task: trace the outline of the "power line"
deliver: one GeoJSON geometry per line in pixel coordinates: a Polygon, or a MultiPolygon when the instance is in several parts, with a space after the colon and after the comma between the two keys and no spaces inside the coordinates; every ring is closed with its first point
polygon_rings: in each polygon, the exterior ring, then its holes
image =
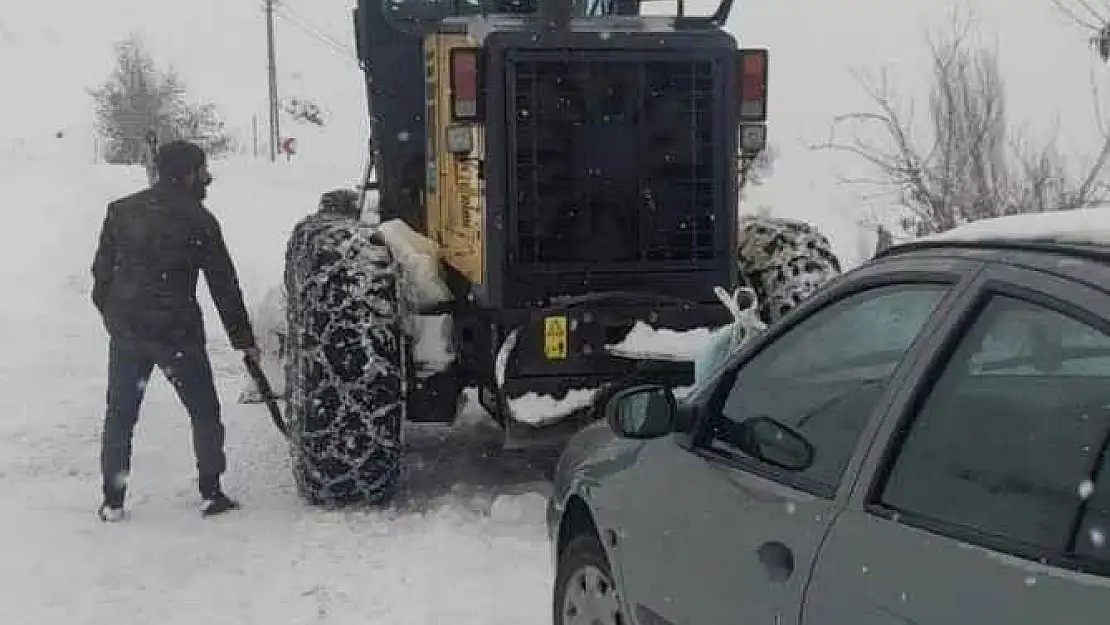
{"type": "Polygon", "coordinates": [[[298,28],[301,32],[326,45],[330,48],[337,51],[346,52],[345,48],[333,39],[317,30],[305,22],[295,14],[289,12],[282,7],[278,12],[280,17],[298,28]]]}
{"type": "Polygon", "coordinates": [[[355,54],[350,50],[331,40],[319,33],[316,33],[306,26],[298,22],[291,16],[279,13],[280,17],[298,28],[304,34],[312,38],[321,43],[348,61],[355,62],[355,54]]]}
{"type": "Polygon", "coordinates": [[[288,21],[304,33],[340,54],[349,61],[354,62],[356,55],[352,49],[339,42],[335,38],[330,36],[317,27],[308,22],[295,11],[283,3],[277,3],[277,7],[279,16],[288,21]]]}
{"type": "Polygon", "coordinates": [[[349,47],[320,28],[316,26],[307,20],[299,13],[291,9],[286,5],[280,5],[284,16],[305,29],[316,37],[322,40],[338,50],[349,51],[349,47]]]}
{"type": "Polygon", "coordinates": [[[334,44],[342,48],[347,49],[347,45],[343,43],[344,40],[330,35],[327,29],[321,28],[305,17],[304,13],[293,7],[290,3],[285,0],[275,0],[281,9],[287,12],[300,21],[305,26],[334,44]]]}

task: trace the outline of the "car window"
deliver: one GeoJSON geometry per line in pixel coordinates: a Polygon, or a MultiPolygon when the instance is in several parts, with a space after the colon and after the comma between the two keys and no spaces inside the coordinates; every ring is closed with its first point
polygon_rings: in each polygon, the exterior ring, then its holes
{"type": "Polygon", "coordinates": [[[921,405],[905,436],[881,496],[881,504],[914,519],[966,536],[1014,545],[1014,552],[1063,554],[1076,548],[1108,562],[1101,532],[1110,530],[1110,477],[1099,471],[1110,425],[1110,334],[1051,308],[1001,295],[992,297],[959,344],[921,405]],[[1082,522],[1081,536],[1074,535],[1082,522]]]}
{"type": "MultiPolygon", "coordinates": [[[[816,312],[769,345],[741,368],[721,410],[724,418],[732,422],[765,416],[797,429],[816,449],[814,465],[796,474],[800,486],[826,496],[836,489],[858,438],[885,389],[885,385],[948,289],[948,285],[920,283],[883,286],[856,293],[816,312]]],[[[716,441],[717,448],[729,448],[723,441],[716,441]]]]}
{"type": "Polygon", "coordinates": [[[1026,307],[1011,307],[1007,309],[997,309],[994,324],[983,338],[981,347],[971,358],[973,370],[980,375],[1038,375],[1038,360],[1046,357],[1059,360],[1058,373],[1073,375],[1110,376],[1110,337],[1084,324],[1076,322],[1065,323],[1066,318],[1045,318],[1045,310],[1026,307]],[[1048,352],[1049,347],[1059,352],[1048,352]]]}

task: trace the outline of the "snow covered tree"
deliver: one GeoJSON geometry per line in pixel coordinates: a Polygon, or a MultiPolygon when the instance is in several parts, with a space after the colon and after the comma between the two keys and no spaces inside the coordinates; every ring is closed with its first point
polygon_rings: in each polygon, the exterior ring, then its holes
{"type": "Polygon", "coordinates": [[[105,138],[104,153],[106,162],[117,164],[143,164],[149,158],[148,137],[151,132],[161,142],[181,138],[194,141],[203,147],[211,157],[217,157],[230,150],[230,140],[215,105],[190,103],[185,97],[185,85],[172,68],[165,70],[159,69],[140,38],[133,35],[115,44],[116,68],[99,88],[88,90],[94,102],[98,132],[105,138]]]}
{"type": "Polygon", "coordinates": [[[203,148],[210,157],[217,157],[231,152],[234,147],[234,142],[225,125],[215,105],[210,103],[195,105],[181,104],[175,107],[171,125],[168,130],[172,139],[182,138],[195,142],[203,148]]]}
{"type": "Polygon", "coordinates": [[[895,203],[905,209],[901,225],[909,235],[921,235],[948,230],[963,223],[1001,215],[1075,208],[1102,203],[1110,190],[1100,177],[1110,151],[1110,134],[1102,133],[1103,147],[1089,165],[1076,173],[1055,148],[1054,137],[1037,145],[1009,122],[1004,87],[995,51],[974,43],[970,20],[953,13],[951,31],[938,41],[930,40],[932,79],[927,102],[929,120],[923,141],[921,129],[913,123],[912,106],[900,101],[883,72],[878,81],[860,80],[877,110],[837,116],[833,123],[829,139],[816,147],[855,155],[873,171],[873,177],[845,180],[894,193],[895,203]],[[856,124],[847,141],[836,136],[843,126],[856,124]]]}

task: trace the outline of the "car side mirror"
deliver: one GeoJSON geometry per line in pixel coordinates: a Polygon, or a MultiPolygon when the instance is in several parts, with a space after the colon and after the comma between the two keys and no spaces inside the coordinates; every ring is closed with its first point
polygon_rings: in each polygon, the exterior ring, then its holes
{"type": "Polygon", "coordinates": [[[678,411],[676,398],[668,387],[656,384],[647,384],[634,386],[617,391],[607,400],[604,407],[606,418],[612,430],[622,437],[637,439],[648,439],[666,436],[674,431],[678,411]]]}
{"type": "Polygon", "coordinates": [[[813,465],[816,453],[812,444],[794,428],[768,417],[756,417],[736,423],[731,422],[726,432],[726,441],[743,451],[767,463],[789,471],[804,471],[813,465]]]}

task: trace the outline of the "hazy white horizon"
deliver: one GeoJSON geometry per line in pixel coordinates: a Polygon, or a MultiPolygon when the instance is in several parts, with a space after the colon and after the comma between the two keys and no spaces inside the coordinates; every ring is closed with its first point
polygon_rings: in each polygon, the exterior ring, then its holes
{"type": "MultiPolygon", "coordinates": [[[[61,128],[85,137],[91,133],[92,111],[85,89],[101,82],[113,68],[112,43],[133,31],[143,35],[160,66],[173,65],[186,83],[190,97],[216,103],[229,123],[248,140],[252,113],[265,125],[266,78],[265,29],[261,0],[195,0],[187,5],[167,0],[114,0],[31,3],[19,0],[0,0],[0,73],[11,90],[0,116],[0,144],[40,144],[61,128]]],[[[771,48],[770,137],[781,153],[774,175],[764,188],[752,190],[751,202],[777,205],[818,204],[822,210],[855,212],[858,204],[857,190],[836,184],[836,176],[857,164],[838,155],[813,153],[806,148],[824,137],[835,114],[869,108],[869,103],[850,72],[888,67],[900,92],[920,96],[929,80],[924,35],[928,28],[942,26],[954,2],[900,3],[883,0],[795,0],[740,0],[729,25],[742,44],[771,48]]],[[[978,11],[981,35],[998,44],[1013,121],[1029,123],[1034,134],[1045,134],[1059,120],[1062,151],[1087,156],[1095,147],[1089,79],[1093,67],[1102,82],[1110,70],[1095,62],[1084,32],[1058,13],[1048,0],[964,0],[978,11]]],[[[331,122],[325,131],[287,121],[282,125],[301,140],[302,149],[327,149],[357,172],[365,133],[365,96],[361,73],[353,62],[279,17],[276,23],[278,78],[280,95],[310,97],[330,111],[331,122]]],[[[284,5],[353,50],[352,0],[281,0],[284,5]]]]}

